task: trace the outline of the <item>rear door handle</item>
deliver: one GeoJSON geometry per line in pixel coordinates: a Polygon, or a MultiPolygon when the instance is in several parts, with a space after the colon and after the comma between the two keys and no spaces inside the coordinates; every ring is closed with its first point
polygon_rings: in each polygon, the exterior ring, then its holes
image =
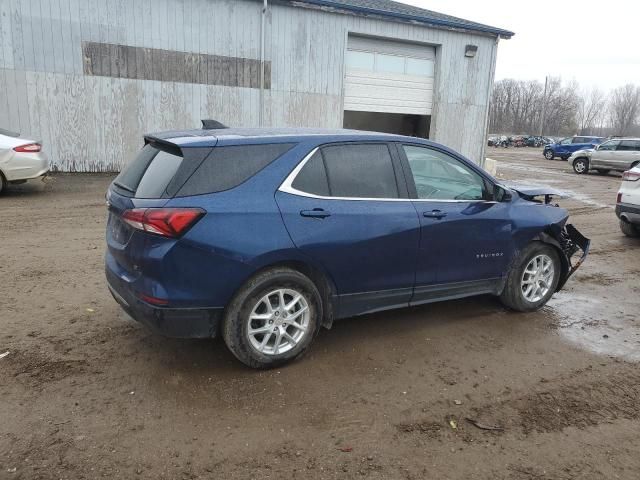
{"type": "Polygon", "coordinates": [[[433,211],[423,212],[423,216],[429,218],[433,218],[440,219],[447,216],[447,213],[443,211],[439,210],[431,210],[433,211]]]}
{"type": "Polygon", "coordinates": [[[304,210],[300,211],[300,215],[304,217],[319,218],[325,218],[330,216],[331,214],[330,212],[320,208],[315,208],[311,210],[304,210]]]}

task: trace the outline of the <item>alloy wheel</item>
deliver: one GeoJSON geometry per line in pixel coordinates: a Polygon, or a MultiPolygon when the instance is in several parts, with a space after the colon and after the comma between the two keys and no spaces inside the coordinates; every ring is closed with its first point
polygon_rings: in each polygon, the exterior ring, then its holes
{"type": "Polygon", "coordinates": [[[578,161],[574,162],[574,169],[576,172],[577,173],[584,173],[586,170],[586,164],[584,160],[576,160],[578,161]]]}
{"type": "Polygon", "coordinates": [[[249,316],[247,327],[247,334],[253,348],[258,352],[265,355],[272,356],[283,354],[296,347],[305,337],[308,333],[310,320],[310,313],[308,301],[302,293],[290,288],[274,290],[260,298],[253,308],[249,316]]]}
{"type": "Polygon", "coordinates": [[[529,302],[534,303],[539,301],[544,298],[552,287],[555,270],[553,261],[547,254],[540,254],[531,259],[524,270],[521,281],[521,290],[524,297],[529,302]]]}

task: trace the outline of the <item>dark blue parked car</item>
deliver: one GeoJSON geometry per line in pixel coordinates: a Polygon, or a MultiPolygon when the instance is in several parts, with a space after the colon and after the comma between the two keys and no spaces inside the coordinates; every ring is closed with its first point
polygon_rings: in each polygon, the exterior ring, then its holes
{"type": "Polygon", "coordinates": [[[445,147],[426,140],[392,135],[342,130],[275,129],[215,129],[163,133],[145,136],[145,147],[111,185],[107,195],[109,214],[107,233],[106,273],[110,290],[117,301],[134,319],[165,335],[177,337],[213,337],[220,334],[236,357],[249,366],[261,368],[279,365],[304,353],[321,326],[330,327],[334,320],[370,312],[480,294],[497,294],[505,305],[520,312],[539,309],[564,283],[585,257],[590,242],[567,223],[568,212],[549,203],[553,191],[505,187],[469,160],[445,147]],[[571,259],[582,250],[580,260],[571,259]]]}
{"type": "Polygon", "coordinates": [[[566,160],[574,152],[579,150],[592,148],[607,139],[602,137],[586,136],[576,136],[564,138],[556,143],[544,145],[543,154],[546,159],[552,160],[556,157],[560,157],[562,160],[566,160]]]}

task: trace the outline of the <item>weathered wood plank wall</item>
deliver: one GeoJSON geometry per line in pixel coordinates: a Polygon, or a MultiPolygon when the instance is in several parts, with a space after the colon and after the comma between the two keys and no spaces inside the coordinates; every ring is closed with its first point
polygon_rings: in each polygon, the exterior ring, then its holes
{"type": "MultiPolygon", "coordinates": [[[[259,117],[259,92],[254,80],[259,73],[261,1],[241,0],[0,0],[0,126],[43,140],[55,168],[67,171],[117,171],[137,152],[144,132],[168,129],[198,127],[201,118],[214,118],[233,126],[258,126],[259,117]],[[239,59],[225,63],[228,77],[213,84],[189,81],[196,73],[179,73],[180,68],[202,68],[196,59],[219,57],[239,59]],[[86,60],[82,45],[114,44],[118,54],[100,57],[102,72],[126,71],[126,75],[101,76],[85,74],[86,60]],[[157,51],[169,52],[156,59],[157,51]],[[174,81],[153,80],[148,78],[168,78],[174,81]]],[[[265,125],[270,126],[300,126],[341,127],[343,112],[344,56],[348,32],[426,43],[436,46],[436,75],[431,137],[479,161],[482,151],[489,85],[494,67],[495,38],[466,33],[278,4],[270,6],[267,22],[266,59],[269,63],[269,89],[265,91],[265,125]],[[476,58],[464,58],[464,47],[468,42],[479,46],[476,58]]],[[[213,60],[206,78],[220,75],[213,60]]]]}

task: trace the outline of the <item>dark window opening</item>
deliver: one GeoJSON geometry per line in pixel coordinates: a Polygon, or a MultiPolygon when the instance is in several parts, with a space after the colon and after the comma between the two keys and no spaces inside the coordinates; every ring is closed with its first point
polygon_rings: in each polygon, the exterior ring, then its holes
{"type": "Polygon", "coordinates": [[[343,124],[344,128],[395,134],[424,138],[429,138],[430,127],[431,119],[431,115],[418,115],[353,111],[345,111],[344,114],[343,124]]]}

